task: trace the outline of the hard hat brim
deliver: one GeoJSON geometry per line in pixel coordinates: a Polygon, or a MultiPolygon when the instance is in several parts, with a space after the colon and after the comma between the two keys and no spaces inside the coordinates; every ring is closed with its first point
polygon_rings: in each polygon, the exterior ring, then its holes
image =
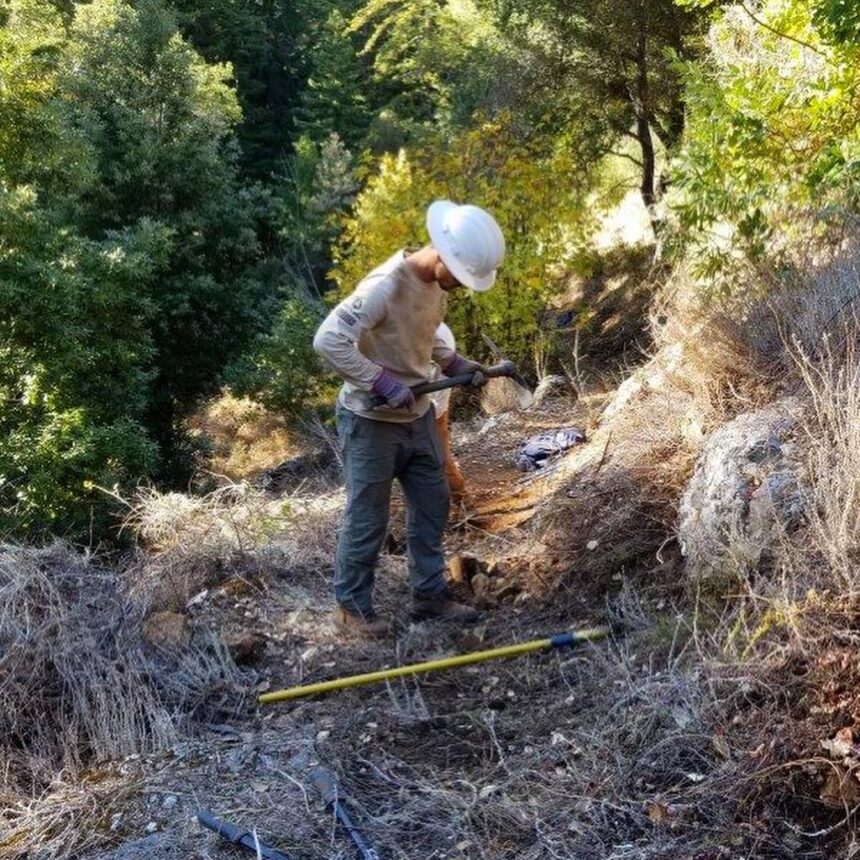
{"type": "Polygon", "coordinates": [[[484,292],[492,287],[496,279],[496,269],[482,277],[474,275],[467,270],[456,256],[452,253],[444,226],[447,215],[452,211],[458,208],[457,204],[446,200],[438,200],[431,204],[427,212],[427,228],[433,245],[439,254],[446,267],[459,282],[468,288],[477,292],[484,292]]]}

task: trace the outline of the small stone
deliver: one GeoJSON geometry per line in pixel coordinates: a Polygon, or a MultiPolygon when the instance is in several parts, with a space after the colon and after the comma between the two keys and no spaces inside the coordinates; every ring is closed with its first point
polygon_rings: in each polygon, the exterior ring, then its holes
{"type": "Polygon", "coordinates": [[[266,638],[260,634],[249,631],[245,631],[225,635],[224,642],[236,665],[245,665],[254,663],[260,660],[266,648],[266,638]]]}
{"type": "Polygon", "coordinates": [[[199,605],[205,600],[209,593],[209,589],[204,589],[194,596],[187,602],[186,607],[191,608],[199,605]]]}
{"type": "Polygon", "coordinates": [[[521,586],[515,581],[508,579],[499,579],[495,580],[494,595],[498,600],[503,601],[513,599],[521,590],[521,586]]]}
{"type": "Polygon", "coordinates": [[[471,581],[472,590],[476,597],[484,600],[489,599],[491,595],[490,590],[490,579],[484,574],[479,573],[474,576],[471,581]]]}
{"type": "Polygon", "coordinates": [[[156,612],[145,620],[142,627],[142,634],[145,641],[154,646],[163,649],[174,649],[186,645],[190,640],[190,633],[186,616],[180,613],[168,611],[156,612]]]}
{"type": "Polygon", "coordinates": [[[324,730],[317,733],[316,740],[319,743],[323,742],[329,738],[331,734],[331,732],[327,730],[324,730]]]}
{"type": "Polygon", "coordinates": [[[155,833],[158,829],[158,824],[154,821],[150,821],[145,828],[145,833],[150,834],[155,833]]]}
{"type": "Polygon", "coordinates": [[[175,795],[167,795],[164,799],[162,803],[162,808],[166,810],[171,810],[177,805],[178,801],[178,797],[175,795]]]}
{"type": "Polygon", "coordinates": [[[593,539],[587,542],[586,548],[590,551],[592,551],[598,547],[599,542],[593,539]]]}

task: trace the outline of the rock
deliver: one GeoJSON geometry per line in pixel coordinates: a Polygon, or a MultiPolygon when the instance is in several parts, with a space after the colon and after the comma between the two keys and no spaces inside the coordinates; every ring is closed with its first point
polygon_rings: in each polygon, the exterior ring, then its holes
{"type": "Polygon", "coordinates": [[[171,810],[177,805],[178,801],[178,796],[170,794],[166,796],[162,802],[162,808],[166,810],[171,810]]]}
{"type": "Polygon", "coordinates": [[[474,576],[471,581],[472,590],[476,598],[480,600],[492,600],[492,594],[490,580],[485,574],[479,573],[474,576]]]}
{"type": "Polygon", "coordinates": [[[153,646],[167,650],[181,647],[187,645],[190,640],[190,633],[186,616],[180,613],[169,611],[160,611],[148,617],[142,625],[142,633],[144,640],[153,646]]]}
{"type": "Polygon", "coordinates": [[[500,579],[490,580],[493,584],[493,595],[497,600],[502,601],[512,599],[518,595],[522,589],[519,583],[512,579],[500,579]]]}
{"type": "Polygon", "coordinates": [[[247,665],[258,661],[263,655],[267,642],[266,638],[260,634],[249,631],[242,631],[225,635],[223,640],[236,665],[247,665]]]}
{"type": "Polygon", "coordinates": [[[680,503],[679,542],[693,576],[706,576],[719,572],[731,561],[756,567],[783,532],[794,528],[801,522],[804,506],[800,477],[799,448],[790,441],[799,410],[796,400],[785,400],[765,409],[741,415],[714,432],[706,442],[680,503]]]}
{"type": "Polygon", "coordinates": [[[202,604],[205,600],[209,593],[209,589],[204,589],[198,593],[189,600],[186,605],[186,609],[190,609],[202,604]]]}

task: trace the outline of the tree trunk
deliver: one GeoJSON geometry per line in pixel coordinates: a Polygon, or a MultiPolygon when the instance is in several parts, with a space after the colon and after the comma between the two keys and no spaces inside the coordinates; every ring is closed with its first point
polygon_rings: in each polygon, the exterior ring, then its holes
{"type": "Polygon", "coordinates": [[[642,174],[640,188],[641,195],[646,208],[650,209],[656,201],[655,182],[655,156],[653,140],[647,116],[642,114],[637,114],[637,136],[642,152],[642,174]]]}
{"type": "Polygon", "coordinates": [[[653,207],[656,202],[656,160],[654,142],[651,129],[653,117],[649,88],[647,49],[647,14],[644,5],[640,5],[639,30],[637,37],[636,61],[637,72],[635,106],[636,120],[636,136],[640,146],[642,155],[642,171],[640,189],[642,199],[648,211],[652,226],[656,234],[658,229],[653,212],[653,207]]]}

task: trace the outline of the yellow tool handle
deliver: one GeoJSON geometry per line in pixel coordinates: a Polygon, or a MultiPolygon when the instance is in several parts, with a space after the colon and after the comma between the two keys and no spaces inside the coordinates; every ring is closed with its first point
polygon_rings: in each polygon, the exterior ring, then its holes
{"type": "Polygon", "coordinates": [[[400,677],[459,667],[489,660],[516,656],[537,651],[577,644],[584,641],[592,641],[605,637],[609,632],[608,628],[600,627],[565,633],[547,638],[425,662],[401,666],[384,670],[305,685],[259,695],[259,703],[264,704],[287,700],[374,683],[400,677]]]}

